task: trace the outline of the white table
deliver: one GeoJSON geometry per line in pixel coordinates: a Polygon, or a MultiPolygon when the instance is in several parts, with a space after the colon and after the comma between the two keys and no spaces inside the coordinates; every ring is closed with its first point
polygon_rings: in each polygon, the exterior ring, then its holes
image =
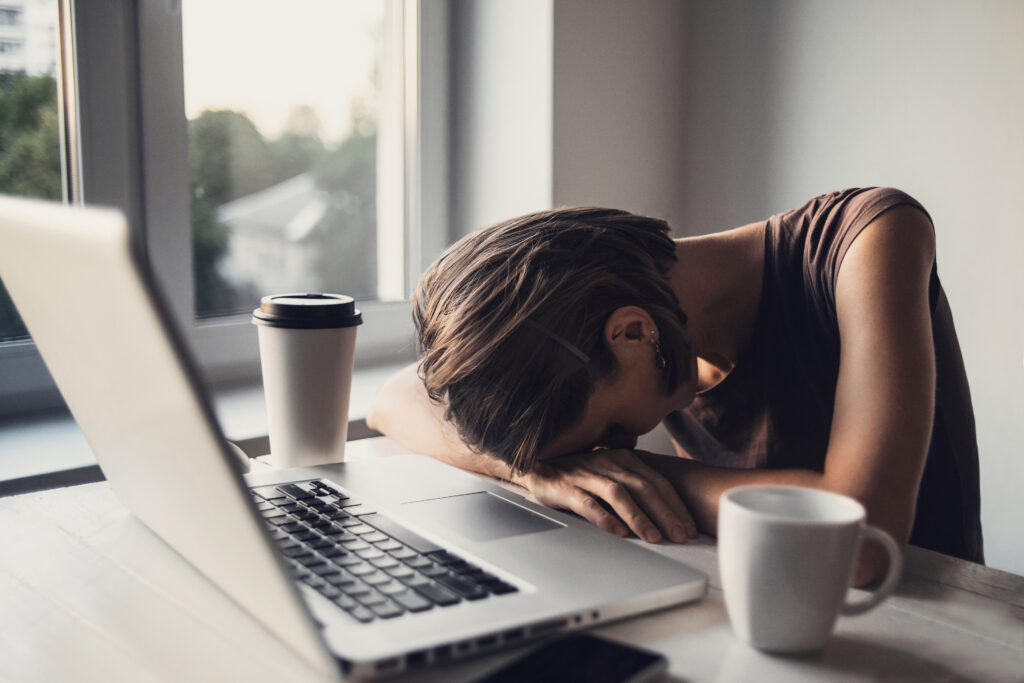
{"type": "MultiPolygon", "coordinates": [[[[304,663],[127,512],[117,501],[106,482],[0,499],[0,681],[213,681],[313,680],[304,663]]],[[[665,653],[670,662],[670,681],[854,681],[877,680],[926,681],[1024,681],[1024,578],[909,547],[905,575],[895,597],[865,616],[841,619],[831,643],[822,654],[800,657],[767,656],[742,645],[732,634],[722,600],[714,541],[704,537],[682,546],[658,546],[658,551],[701,569],[711,577],[711,590],[702,602],[601,627],[599,633],[665,653]]],[[[464,681],[514,655],[505,653],[397,680],[464,681]]],[[[348,458],[378,457],[401,451],[385,438],[350,443],[348,458]]]]}

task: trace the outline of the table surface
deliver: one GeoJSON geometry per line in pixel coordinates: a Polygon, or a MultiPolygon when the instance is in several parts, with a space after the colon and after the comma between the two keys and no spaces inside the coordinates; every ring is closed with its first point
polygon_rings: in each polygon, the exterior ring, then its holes
{"type": "MultiPolygon", "coordinates": [[[[139,522],[118,502],[106,482],[0,499],[0,681],[313,680],[313,675],[301,660],[139,522]]],[[[744,645],[733,636],[723,605],[714,540],[702,536],[686,545],[657,545],[656,551],[707,572],[711,590],[703,601],[596,628],[603,635],[665,653],[671,681],[1024,681],[1024,578],[912,547],[907,549],[905,573],[895,595],[867,615],[839,619],[834,637],[822,653],[790,658],[763,654],[744,645]]],[[[391,680],[466,681],[514,657],[516,650],[391,680]]],[[[351,442],[347,458],[383,457],[402,450],[384,438],[351,442]]]]}

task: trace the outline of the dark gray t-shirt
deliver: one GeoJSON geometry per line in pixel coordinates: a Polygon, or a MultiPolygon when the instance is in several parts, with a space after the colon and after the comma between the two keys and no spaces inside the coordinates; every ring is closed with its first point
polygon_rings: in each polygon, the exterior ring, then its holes
{"type": "MultiPolygon", "coordinates": [[[[722,382],[699,394],[689,409],[670,415],[665,424],[675,439],[693,458],[712,464],[733,467],[800,468],[822,471],[829,438],[839,366],[840,339],[835,304],[835,288],[841,262],[852,242],[867,225],[889,208],[908,204],[925,210],[912,197],[891,188],[848,189],[815,198],[800,208],[772,216],[766,223],[762,298],[751,345],[722,382]]],[[[936,408],[932,437],[917,503],[910,543],[976,562],[983,562],[977,444],[970,393],[950,309],[933,264],[929,287],[937,370],[936,408]]]]}

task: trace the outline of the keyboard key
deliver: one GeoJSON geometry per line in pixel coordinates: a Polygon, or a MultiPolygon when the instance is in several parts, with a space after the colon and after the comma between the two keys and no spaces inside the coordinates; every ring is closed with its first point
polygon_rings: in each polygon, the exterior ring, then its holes
{"type": "Polygon", "coordinates": [[[476,600],[481,599],[487,596],[487,590],[460,576],[451,574],[434,577],[436,581],[446,587],[463,597],[469,600],[476,600]]]}
{"type": "Polygon", "coordinates": [[[282,514],[276,514],[278,515],[267,516],[263,519],[269,524],[273,526],[281,526],[292,522],[293,521],[288,515],[282,514]]]}
{"type": "Polygon", "coordinates": [[[357,599],[361,596],[367,595],[372,591],[371,587],[360,581],[349,585],[339,585],[339,587],[344,593],[357,599]]]}
{"type": "Polygon", "coordinates": [[[415,573],[414,573],[409,576],[401,576],[395,577],[411,588],[417,588],[424,585],[434,584],[432,580],[415,573]]]}
{"type": "Polygon", "coordinates": [[[315,497],[315,494],[309,489],[293,483],[294,484],[284,484],[277,487],[277,490],[292,499],[301,501],[310,499],[315,497]]]}
{"type": "Polygon", "coordinates": [[[357,539],[352,541],[346,541],[342,542],[342,546],[348,550],[354,552],[365,550],[368,550],[372,546],[362,541],[357,539]]]}
{"type": "Polygon", "coordinates": [[[384,553],[372,547],[368,547],[357,551],[355,553],[364,559],[369,560],[386,557],[384,553]]]}
{"type": "Polygon", "coordinates": [[[347,527],[347,530],[351,533],[361,536],[367,534],[378,533],[374,528],[369,526],[361,523],[353,526],[347,527]]]}
{"type": "Polygon", "coordinates": [[[492,582],[496,582],[500,581],[496,576],[482,570],[479,570],[471,572],[465,574],[466,577],[471,579],[478,584],[492,582]]]}
{"type": "Polygon", "coordinates": [[[386,619],[396,617],[404,613],[404,610],[393,602],[389,600],[383,603],[372,605],[371,609],[378,617],[386,619]]]}
{"type": "Polygon", "coordinates": [[[364,575],[360,578],[369,585],[375,586],[389,583],[393,581],[392,577],[382,572],[378,571],[371,574],[364,575]]]}
{"type": "Polygon", "coordinates": [[[496,595],[501,595],[518,592],[518,588],[511,584],[500,580],[498,580],[491,582],[487,582],[482,584],[487,590],[496,595]]]}
{"type": "Polygon", "coordinates": [[[370,543],[395,542],[390,537],[378,531],[374,531],[371,533],[365,534],[361,536],[361,539],[370,543]]]}
{"type": "Polygon", "coordinates": [[[362,623],[368,623],[374,619],[374,613],[364,606],[356,606],[347,612],[351,616],[362,623]]]}
{"type": "Polygon", "coordinates": [[[363,504],[354,504],[347,502],[341,505],[348,515],[355,517],[360,517],[364,515],[375,514],[375,511],[363,504]]]}
{"type": "Polygon", "coordinates": [[[419,569],[426,567],[434,566],[432,562],[427,558],[417,554],[416,556],[403,560],[406,565],[415,569],[419,569]]]}
{"type": "Polygon", "coordinates": [[[274,487],[270,486],[266,487],[260,487],[251,490],[264,499],[273,502],[283,502],[288,499],[283,494],[274,487]]]}
{"type": "Polygon", "coordinates": [[[439,546],[395,522],[378,514],[373,514],[360,517],[361,522],[373,526],[389,536],[421,553],[426,553],[442,550],[439,546]]]}
{"type": "Polygon", "coordinates": [[[402,545],[400,548],[388,551],[390,555],[396,559],[404,561],[418,556],[416,552],[409,548],[402,545]]]}
{"type": "Polygon", "coordinates": [[[334,586],[329,584],[317,588],[318,592],[325,597],[332,600],[337,598],[342,595],[341,591],[334,586]]]}
{"type": "Polygon", "coordinates": [[[435,577],[448,574],[447,568],[432,564],[428,566],[419,568],[419,571],[424,575],[432,578],[435,577]]]}
{"type": "Polygon", "coordinates": [[[341,570],[337,573],[324,576],[324,580],[329,584],[343,588],[355,585],[359,581],[355,577],[343,570],[341,570]]]}
{"type": "Polygon", "coordinates": [[[375,589],[385,595],[393,595],[399,593],[404,593],[409,590],[407,586],[399,581],[391,579],[388,582],[375,585],[375,589]]]}
{"type": "Polygon", "coordinates": [[[355,599],[347,595],[342,594],[334,599],[335,604],[344,609],[349,610],[359,605],[355,600],[355,599]]]}
{"type": "Polygon", "coordinates": [[[401,566],[398,560],[386,555],[375,558],[369,558],[370,563],[380,569],[386,569],[401,566]]]}
{"type": "Polygon", "coordinates": [[[446,565],[450,571],[460,574],[468,574],[476,571],[480,571],[479,567],[468,562],[459,560],[460,561],[446,565]]]}
{"type": "Polygon", "coordinates": [[[346,568],[353,566],[365,564],[363,559],[352,553],[345,553],[347,554],[332,558],[332,561],[339,566],[346,568]]]}
{"type": "Polygon", "coordinates": [[[422,595],[437,605],[446,606],[452,605],[460,602],[459,596],[446,588],[432,582],[414,586],[414,589],[422,595]]]}
{"type": "Polygon", "coordinates": [[[311,551],[303,546],[297,546],[283,550],[282,549],[282,554],[293,559],[298,559],[302,557],[314,555],[311,551]]]}
{"type": "Polygon", "coordinates": [[[358,563],[345,568],[353,575],[358,576],[368,575],[377,571],[375,567],[364,561],[358,563]]]}
{"type": "Polygon", "coordinates": [[[428,557],[436,563],[446,565],[465,561],[462,558],[447,551],[443,550],[439,550],[434,552],[426,553],[428,557]]]}
{"type": "Polygon", "coordinates": [[[390,596],[394,601],[410,612],[420,612],[428,610],[433,607],[433,603],[419,594],[412,590],[407,589],[405,592],[397,593],[390,596]]]}
{"type": "Polygon", "coordinates": [[[399,564],[394,567],[384,567],[383,570],[391,576],[397,579],[407,578],[417,575],[414,571],[404,565],[399,564]]]}
{"type": "Polygon", "coordinates": [[[308,567],[313,573],[321,577],[333,574],[340,573],[341,569],[335,565],[326,563],[308,567]]]}
{"type": "Polygon", "coordinates": [[[364,605],[368,606],[381,604],[387,602],[387,598],[376,590],[370,590],[360,595],[354,596],[358,601],[364,605]]]}

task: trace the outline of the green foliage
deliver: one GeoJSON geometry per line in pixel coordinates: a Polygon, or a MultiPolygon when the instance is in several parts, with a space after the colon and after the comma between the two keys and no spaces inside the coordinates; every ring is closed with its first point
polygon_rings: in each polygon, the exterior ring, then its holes
{"type": "Polygon", "coordinates": [[[246,310],[254,306],[260,293],[226,282],[217,267],[227,251],[227,231],[214,220],[217,207],[312,170],[317,185],[330,194],[330,206],[315,238],[321,241],[317,271],[344,292],[361,298],[374,295],[376,274],[375,135],[355,132],[337,148],[329,151],[320,140],[314,114],[299,109],[291,121],[292,129],[273,140],[266,140],[245,114],[232,111],[205,111],[189,124],[193,199],[192,206],[196,312],[200,317],[246,310]]]}
{"type": "Polygon", "coordinates": [[[357,298],[372,298],[376,293],[376,133],[362,134],[357,130],[335,150],[328,154],[314,171],[317,185],[331,193],[331,204],[324,221],[322,236],[323,243],[317,268],[335,290],[357,298]]]}
{"type": "MultiPolygon", "coordinates": [[[[28,76],[21,73],[0,76],[0,193],[54,199],[62,198],[60,154],[55,80],[48,76],[28,76]]],[[[27,332],[6,291],[0,283],[0,340],[27,336],[27,332]]]]}

